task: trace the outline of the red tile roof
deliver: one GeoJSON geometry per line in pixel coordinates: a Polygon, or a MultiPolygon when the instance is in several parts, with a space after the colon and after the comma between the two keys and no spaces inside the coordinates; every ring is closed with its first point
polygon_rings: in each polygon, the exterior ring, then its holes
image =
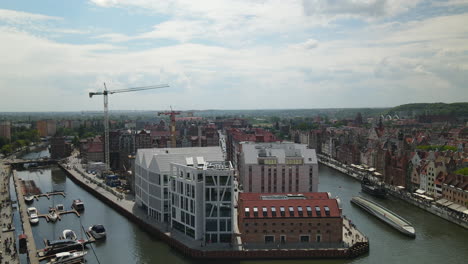
{"type": "Polygon", "coordinates": [[[247,130],[237,129],[238,128],[234,128],[230,130],[230,131],[235,141],[239,142],[243,141],[260,142],[273,142],[278,141],[278,140],[274,134],[269,131],[265,130],[261,128],[255,128],[247,130]]]}
{"type": "MultiPolygon", "coordinates": [[[[275,194],[253,193],[239,193],[239,216],[244,219],[251,218],[290,218],[313,217],[341,217],[341,212],[336,199],[329,198],[327,193],[302,193],[306,199],[262,199],[262,196],[270,196],[279,195],[283,196],[287,195],[283,193],[275,194]],[[276,216],[272,216],[272,207],[276,208],[276,216]],[[245,213],[246,208],[249,208],[250,215],[247,217],[245,213]],[[254,208],[257,208],[258,212],[258,216],[254,216],[254,208]],[[281,208],[284,208],[284,216],[281,215],[281,208]],[[311,211],[309,216],[307,212],[308,206],[311,211]],[[326,208],[327,206],[330,213],[326,214],[326,208]],[[264,208],[266,208],[266,217],[263,213],[264,208]],[[320,215],[318,215],[317,207],[319,209],[320,215]],[[302,216],[299,214],[302,208],[302,216]],[[292,209],[293,214],[291,215],[290,210],[292,209]]],[[[292,195],[298,195],[297,193],[292,195]]]]}

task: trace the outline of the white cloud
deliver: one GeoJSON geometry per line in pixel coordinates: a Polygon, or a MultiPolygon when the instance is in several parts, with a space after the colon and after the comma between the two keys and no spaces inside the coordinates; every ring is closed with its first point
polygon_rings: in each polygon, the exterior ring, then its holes
{"type": "Polygon", "coordinates": [[[319,43],[317,40],[313,39],[309,39],[302,43],[296,44],[291,45],[291,48],[301,50],[308,50],[312,49],[317,48],[319,43]]]}
{"type": "MultiPolygon", "coordinates": [[[[433,101],[438,91],[444,91],[439,100],[468,100],[465,89],[468,75],[467,29],[463,26],[468,17],[464,14],[438,17],[407,22],[391,22],[382,25],[351,29],[338,39],[333,37],[333,30],[327,32],[331,40],[317,36],[309,31],[316,25],[326,25],[332,18],[350,16],[370,17],[369,21],[377,20],[369,10],[375,1],[368,1],[367,11],[355,12],[355,1],[347,1],[341,11],[322,3],[328,13],[305,16],[301,1],[238,1],[226,6],[225,1],[208,2],[202,1],[94,1],[101,6],[144,7],[158,13],[170,14],[170,18],[156,25],[147,32],[135,30],[133,34],[107,33],[93,39],[97,44],[87,45],[63,44],[10,25],[0,28],[0,58],[0,86],[2,111],[26,110],[34,106],[36,110],[63,110],[102,109],[102,100],[87,97],[88,90],[100,90],[104,81],[113,89],[162,83],[169,83],[172,88],[111,97],[110,109],[159,109],[174,105],[184,109],[223,108],[269,108],[387,106],[415,100],[433,101]],[[179,44],[139,50],[134,45],[152,39],[176,39],[179,44]],[[98,44],[102,39],[118,42],[135,41],[127,43],[98,44]]],[[[384,19],[412,8],[410,3],[399,7],[392,2],[385,2],[385,11],[374,12],[384,19]]]]}
{"type": "Polygon", "coordinates": [[[433,1],[432,4],[434,6],[445,6],[443,7],[450,6],[457,6],[468,5],[468,0],[441,0],[437,1],[433,1]]]}
{"type": "Polygon", "coordinates": [[[6,9],[0,9],[0,21],[7,22],[5,23],[23,24],[30,23],[36,21],[58,20],[62,20],[62,18],[58,17],[42,15],[43,14],[36,14],[19,11],[10,10],[6,9]]]}

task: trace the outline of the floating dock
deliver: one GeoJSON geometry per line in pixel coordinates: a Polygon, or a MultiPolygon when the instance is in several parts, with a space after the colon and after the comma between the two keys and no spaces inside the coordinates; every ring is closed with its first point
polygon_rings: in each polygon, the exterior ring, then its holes
{"type": "Polygon", "coordinates": [[[378,204],[364,198],[360,197],[352,197],[351,202],[357,205],[378,218],[396,229],[402,233],[410,237],[415,237],[416,235],[415,230],[411,223],[395,213],[389,210],[378,204]]]}
{"type": "MultiPolygon", "coordinates": [[[[75,214],[79,217],[80,217],[80,213],[74,209],[73,210],[63,211],[59,211],[55,210],[58,216],[58,220],[61,221],[61,215],[66,214],[75,214]]],[[[39,214],[39,211],[37,216],[40,218],[40,217],[45,218],[48,223],[50,220],[48,216],[48,214],[39,214]]]]}

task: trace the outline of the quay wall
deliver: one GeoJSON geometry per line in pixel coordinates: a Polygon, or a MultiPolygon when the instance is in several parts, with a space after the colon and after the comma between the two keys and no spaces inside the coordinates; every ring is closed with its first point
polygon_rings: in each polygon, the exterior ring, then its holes
{"type": "MultiPolygon", "coordinates": [[[[447,210],[445,210],[437,206],[432,203],[416,199],[417,198],[412,197],[410,193],[403,191],[397,191],[393,189],[389,186],[385,185],[388,194],[407,202],[419,208],[442,218],[448,221],[458,225],[464,228],[468,229],[468,222],[460,219],[454,216],[447,210]]],[[[335,164],[328,162],[324,161],[319,158],[319,163],[339,171],[359,181],[362,179],[356,173],[352,174],[352,168],[345,168],[341,162],[334,160],[335,164]]]]}
{"type": "Polygon", "coordinates": [[[186,256],[197,259],[239,259],[237,260],[246,259],[351,259],[365,254],[369,252],[369,242],[358,242],[349,248],[345,249],[321,249],[309,250],[293,249],[283,250],[279,249],[257,250],[200,250],[192,248],[173,238],[134,214],[130,211],[116,203],[81,180],[77,178],[71,173],[61,164],[59,166],[67,175],[72,181],[121,214],[131,221],[138,225],[146,231],[148,231],[157,238],[186,256]]]}

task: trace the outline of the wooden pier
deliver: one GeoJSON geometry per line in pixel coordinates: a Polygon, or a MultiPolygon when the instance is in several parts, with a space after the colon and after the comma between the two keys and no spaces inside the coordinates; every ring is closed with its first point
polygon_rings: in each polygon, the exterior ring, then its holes
{"type": "Polygon", "coordinates": [[[47,199],[50,199],[50,196],[55,195],[63,195],[61,196],[66,197],[66,194],[64,192],[60,191],[58,192],[50,192],[42,194],[33,195],[33,196],[35,200],[39,200],[40,197],[47,197],[47,199]]]}
{"type": "MultiPolygon", "coordinates": [[[[80,213],[74,209],[73,210],[63,211],[59,211],[55,210],[58,216],[58,220],[61,221],[61,215],[66,214],[75,214],[79,217],[80,217],[80,213]]],[[[46,219],[47,222],[51,221],[50,220],[48,216],[48,214],[39,214],[39,211],[37,217],[41,218],[41,217],[46,219]]]]}

